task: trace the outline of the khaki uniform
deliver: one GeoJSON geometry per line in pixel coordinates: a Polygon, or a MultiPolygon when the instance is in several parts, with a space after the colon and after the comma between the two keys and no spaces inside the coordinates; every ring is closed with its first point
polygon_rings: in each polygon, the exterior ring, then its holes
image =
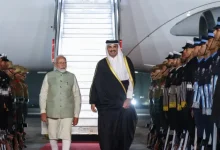
{"type": "Polygon", "coordinates": [[[24,120],[25,121],[27,116],[28,110],[28,103],[29,99],[28,90],[27,84],[23,81],[25,80],[21,80],[21,84],[23,91],[22,89],[23,95],[23,99],[24,101],[23,106],[24,120]]]}
{"type": "MultiPolygon", "coordinates": [[[[6,142],[6,149],[19,149],[25,147],[24,142],[25,137],[24,130],[24,125],[23,108],[23,104],[24,96],[26,95],[23,91],[25,86],[27,89],[27,86],[22,85],[20,79],[23,79],[23,77],[19,75],[25,71],[22,72],[22,68],[23,68],[24,71],[26,69],[22,67],[17,65],[13,65],[13,63],[12,62],[8,60],[6,56],[4,56],[4,60],[6,62],[6,66],[1,66],[5,69],[1,72],[1,86],[0,93],[2,104],[6,104],[1,106],[5,108],[4,112],[6,113],[1,113],[2,116],[0,117],[2,121],[0,125],[2,124],[1,129],[2,130],[7,130],[6,135],[8,138],[3,142],[6,142]],[[7,142],[9,141],[14,144],[12,145],[11,145],[7,142]]],[[[3,59],[3,58],[0,53],[0,57],[2,61],[3,59]]],[[[2,140],[0,140],[1,144],[2,140]]]]}
{"type": "MultiPolygon", "coordinates": [[[[28,110],[29,95],[28,92],[28,86],[25,82],[25,77],[24,78],[20,80],[20,82],[22,89],[22,93],[23,105],[23,109],[24,121],[25,121],[27,116],[28,110]]],[[[28,70],[25,68],[20,66],[20,71],[21,69],[20,75],[24,76],[26,73],[27,75],[28,70]]]]}
{"type": "MultiPolygon", "coordinates": [[[[24,118],[23,113],[23,88],[20,80],[19,79],[15,79],[14,84],[15,91],[16,105],[16,113],[17,123],[19,130],[23,130],[23,128],[22,127],[24,118]]],[[[16,73],[20,73],[20,69],[19,68],[17,72],[16,70],[16,73]]]]}
{"type": "Polygon", "coordinates": [[[16,89],[15,84],[16,86],[16,81],[13,77],[10,82],[11,95],[14,100],[16,97],[16,89]]]}

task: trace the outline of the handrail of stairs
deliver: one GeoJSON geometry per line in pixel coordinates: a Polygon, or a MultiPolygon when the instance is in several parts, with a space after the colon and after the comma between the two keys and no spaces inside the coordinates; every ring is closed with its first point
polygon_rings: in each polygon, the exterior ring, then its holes
{"type": "Polygon", "coordinates": [[[55,7],[54,16],[54,20],[53,29],[55,30],[57,26],[57,14],[58,4],[58,0],[55,0],[55,7]]]}
{"type": "Polygon", "coordinates": [[[115,25],[115,36],[116,40],[120,40],[121,36],[120,35],[120,4],[121,0],[113,0],[114,4],[114,11],[115,25]]]}
{"type": "Polygon", "coordinates": [[[62,13],[63,8],[64,0],[55,0],[56,2],[55,12],[54,21],[55,38],[55,56],[58,55],[59,44],[60,40],[60,32],[62,13]]]}

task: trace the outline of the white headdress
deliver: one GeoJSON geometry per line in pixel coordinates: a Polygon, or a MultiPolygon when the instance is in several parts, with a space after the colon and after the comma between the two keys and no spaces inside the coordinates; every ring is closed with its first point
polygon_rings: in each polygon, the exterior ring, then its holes
{"type": "Polygon", "coordinates": [[[106,42],[107,43],[106,46],[106,52],[107,58],[109,61],[112,67],[119,78],[121,80],[127,80],[129,79],[129,75],[126,68],[124,60],[124,56],[120,48],[120,46],[118,42],[116,40],[115,43],[113,42],[108,43],[106,42]],[[118,53],[114,58],[109,55],[108,50],[107,48],[109,44],[116,44],[118,45],[118,53]]]}

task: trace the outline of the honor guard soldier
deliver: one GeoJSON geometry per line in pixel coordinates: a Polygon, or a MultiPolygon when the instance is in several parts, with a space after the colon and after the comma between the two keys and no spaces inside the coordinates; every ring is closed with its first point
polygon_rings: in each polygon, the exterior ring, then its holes
{"type": "Polygon", "coordinates": [[[16,111],[16,89],[15,85],[16,87],[16,81],[17,83],[15,76],[15,72],[16,74],[17,70],[16,66],[13,65],[11,61],[9,61],[8,64],[9,68],[8,69],[8,75],[9,75],[11,80],[10,81],[11,96],[11,97],[13,100],[13,109],[15,113],[16,111]]]}
{"type": "Polygon", "coordinates": [[[168,112],[169,106],[168,107],[169,102],[168,97],[168,93],[170,85],[170,79],[172,72],[173,69],[171,63],[172,65],[173,60],[172,57],[173,59],[173,54],[171,51],[168,56],[167,58],[166,56],[167,61],[167,65],[169,72],[168,70],[168,74],[165,82],[164,92],[163,96],[164,94],[163,101],[163,111],[168,112]]]}
{"type": "Polygon", "coordinates": [[[158,71],[159,71],[157,66],[154,66],[151,70],[151,80],[152,78],[150,89],[149,87],[149,92],[150,106],[150,110],[151,122],[149,130],[150,130],[149,135],[148,133],[147,146],[149,148],[153,148],[155,145],[157,136],[156,133],[156,126],[155,122],[156,124],[155,118],[156,120],[155,112],[155,108],[154,104],[155,100],[155,94],[157,83],[157,81],[156,76],[158,75],[158,71]]]}
{"type": "Polygon", "coordinates": [[[173,112],[173,109],[175,109],[175,100],[173,94],[174,96],[174,90],[172,90],[172,87],[171,87],[174,75],[175,75],[175,70],[176,72],[174,65],[174,53],[173,55],[172,51],[166,59],[168,60],[168,66],[170,69],[169,73],[166,79],[165,86],[165,90],[163,91],[167,93],[166,94],[164,92],[164,96],[165,95],[167,96],[164,98],[168,99],[164,101],[166,101],[165,104],[167,103],[168,111],[167,110],[168,114],[167,112],[168,117],[168,121],[171,129],[174,129],[173,122],[171,121],[175,121],[170,118],[173,118],[172,114],[175,115],[171,112],[173,112]]]}
{"type": "Polygon", "coordinates": [[[219,62],[220,56],[220,22],[220,17],[218,17],[217,24],[214,28],[214,34],[215,38],[214,38],[216,42],[218,49],[217,53],[215,57],[216,57],[215,61],[212,63],[214,63],[213,76],[213,100],[212,113],[212,117],[215,123],[214,125],[214,129],[213,134],[214,132],[213,139],[213,149],[218,149],[220,144],[219,141],[217,144],[217,136],[218,138],[219,136],[219,130],[218,132],[218,136],[217,135],[217,129],[218,127],[218,131],[220,127],[219,108],[220,110],[219,96],[220,96],[218,91],[219,87],[219,83],[220,67],[220,60],[219,62]]]}
{"type": "MultiPolygon", "coordinates": [[[[151,114],[155,125],[155,129],[158,134],[158,127],[161,127],[161,120],[163,119],[158,116],[158,107],[159,105],[154,102],[161,102],[155,100],[162,99],[163,101],[163,109],[168,119],[169,128],[168,128],[166,140],[164,144],[164,149],[193,149],[200,149],[215,150],[219,149],[219,139],[217,143],[217,138],[220,134],[217,137],[217,127],[220,128],[220,120],[219,113],[220,105],[219,98],[220,80],[218,77],[220,73],[220,49],[219,51],[220,43],[220,17],[219,17],[216,25],[213,30],[208,30],[208,36],[203,36],[201,38],[193,38],[194,42],[188,41],[183,48],[182,55],[181,57],[176,58],[175,54],[176,52],[171,53],[167,58],[167,68],[169,68],[167,74],[164,91],[162,95],[158,95],[163,88],[162,77],[166,76],[166,73],[163,73],[163,68],[160,64],[153,68],[151,75],[153,81],[150,90],[151,114]],[[170,129],[177,131],[172,134],[168,133],[170,129]],[[183,131],[182,137],[179,135],[183,131]],[[180,141],[177,140],[180,136],[180,141]],[[214,124],[214,130],[212,129],[214,124]]],[[[155,142],[154,149],[159,149],[158,142],[155,142]]],[[[157,141],[159,139],[157,135],[157,141]]]]}
{"type": "Polygon", "coordinates": [[[209,141],[212,134],[212,128],[213,124],[210,118],[211,112],[211,105],[210,88],[212,68],[212,59],[213,59],[209,50],[211,44],[214,37],[213,31],[209,29],[208,34],[208,41],[204,38],[202,39],[201,44],[201,48],[200,50],[201,54],[204,53],[204,61],[200,62],[199,67],[198,88],[198,92],[197,96],[195,91],[194,94],[194,100],[197,99],[194,107],[197,108],[199,107],[197,106],[201,106],[201,114],[197,114],[200,112],[198,110],[196,115],[195,113],[195,121],[197,125],[198,133],[198,139],[197,143],[198,143],[197,147],[206,148],[208,148],[208,144],[210,145],[209,141]],[[201,137],[202,135],[202,139],[201,141],[201,137]]]}
{"type": "MultiPolygon", "coordinates": [[[[194,71],[198,64],[197,59],[195,56],[194,49],[194,42],[190,41],[187,41],[186,45],[183,48],[183,60],[185,63],[185,65],[183,65],[183,74],[182,79],[181,88],[183,92],[183,100],[181,101],[182,111],[183,116],[182,117],[182,123],[183,121],[182,127],[185,133],[186,133],[185,137],[184,146],[183,148],[186,148],[187,145],[185,144],[189,138],[187,137],[189,136],[191,137],[191,141],[194,137],[194,121],[191,115],[192,98],[193,94],[193,90],[192,84],[193,86],[193,81],[194,71]]],[[[192,140],[189,144],[193,144],[192,140]]]]}
{"type": "Polygon", "coordinates": [[[220,79],[219,81],[218,77],[220,74],[220,60],[219,62],[220,56],[219,58],[220,54],[220,48],[219,50],[220,46],[220,16],[217,21],[217,25],[214,27],[215,31],[214,29],[214,34],[215,38],[214,38],[217,43],[217,45],[215,50],[216,50],[218,46],[217,54],[215,56],[215,62],[212,63],[214,63],[213,76],[214,91],[212,92],[214,93],[213,98],[213,103],[212,114],[213,118],[217,124],[218,128],[220,128],[220,119],[219,114],[220,104],[219,99],[220,95],[218,91],[220,87],[220,79]]]}
{"type": "Polygon", "coordinates": [[[24,121],[24,96],[23,87],[21,81],[22,77],[21,75],[22,69],[21,71],[21,66],[18,65],[14,66],[15,68],[14,74],[15,78],[15,85],[16,101],[16,115],[17,131],[19,138],[19,147],[23,148],[27,146],[24,145],[25,136],[24,127],[26,127],[26,125],[24,121]]]}
{"type": "Polygon", "coordinates": [[[166,78],[163,94],[163,110],[167,118],[167,123],[169,127],[167,131],[167,134],[165,144],[165,149],[167,146],[167,144],[170,138],[170,130],[172,130],[176,127],[174,127],[174,123],[172,119],[173,117],[174,119],[173,109],[175,109],[175,103],[173,97],[173,92],[174,92],[171,87],[172,79],[173,81],[173,76],[175,72],[174,61],[174,55],[171,51],[168,56],[168,57],[164,58],[167,60],[167,67],[169,68],[169,72],[166,78]]]}
{"type": "Polygon", "coordinates": [[[173,54],[173,61],[172,65],[174,69],[173,70],[172,76],[170,82],[170,86],[168,95],[169,97],[169,104],[168,117],[170,128],[173,132],[172,138],[168,139],[169,143],[170,144],[166,147],[172,149],[177,146],[178,146],[178,143],[175,143],[176,140],[178,135],[180,135],[177,133],[181,133],[180,126],[180,121],[178,121],[179,117],[179,111],[181,111],[180,94],[180,84],[181,78],[178,77],[181,75],[181,70],[179,70],[181,65],[180,56],[181,58],[181,53],[174,51],[173,54]]]}
{"type": "Polygon", "coordinates": [[[8,61],[7,56],[3,54],[3,55],[0,56],[0,69],[1,67],[0,74],[0,99],[1,103],[0,114],[1,118],[0,129],[5,132],[3,133],[1,133],[3,138],[1,140],[2,144],[0,145],[4,147],[4,146],[8,149],[12,148],[12,142],[13,136],[11,136],[9,135],[11,130],[11,125],[9,121],[10,113],[12,104],[10,92],[10,78],[8,74],[7,73],[8,65],[8,61]],[[10,145],[9,143],[10,141],[10,145]]]}
{"type": "Polygon", "coordinates": [[[173,53],[174,55],[172,57],[172,61],[171,66],[172,64],[172,70],[169,76],[166,81],[169,81],[169,82],[170,83],[166,82],[167,83],[169,88],[168,93],[169,104],[168,105],[169,108],[168,113],[168,117],[170,128],[171,130],[175,130],[176,128],[176,113],[177,115],[176,111],[177,107],[176,90],[175,82],[177,70],[176,69],[176,65],[175,67],[176,60],[179,56],[175,53],[173,53]],[[169,77],[169,80],[168,79],[169,77]]]}
{"type": "Polygon", "coordinates": [[[21,70],[20,74],[21,76],[20,80],[23,88],[23,93],[24,103],[23,108],[24,112],[23,110],[24,116],[24,120],[25,122],[28,111],[28,107],[29,97],[28,87],[26,83],[25,82],[25,81],[28,71],[26,68],[22,67],[20,68],[21,70]]]}
{"type": "Polygon", "coordinates": [[[16,110],[17,119],[18,127],[20,130],[20,132],[23,132],[23,88],[20,80],[21,78],[20,76],[21,70],[20,66],[17,65],[16,64],[14,73],[15,77],[15,83],[14,87],[15,86],[16,102],[17,109],[16,110]]]}
{"type": "Polygon", "coordinates": [[[161,91],[160,86],[160,77],[161,71],[159,66],[158,65],[156,69],[155,67],[155,80],[154,93],[153,97],[154,117],[154,121],[153,121],[156,127],[156,133],[158,136],[160,129],[160,119],[161,121],[160,117],[162,109],[162,104],[161,106],[162,102],[161,104],[162,101],[160,99],[160,91],[161,93],[160,89],[161,91]]]}
{"type": "Polygon", "coordinates": [[[13,133],[14,131],[14,125],[15,121],[14,118],[15,110],[14,95],[15,93],[11,83],[12,83],[14,75],[14,67],[11,61],[8,61],[7,64],[7,70],[6,68],[5,72],[8,76],[10,78],[9,85],[9,98],[8,107],[7,107],[9,111],[8,112],[8,129],[10,133],[13,133]]]}
{"type": "Polygon", "coordinates": [[[155,122],[154,119],[155,119],[155,115],[154,111],[155,113],[154,107],[155,95],[155,91],[157,84],[156,75],[157,77],[158,71],[159,71],[157,66],[153,67],[152,70],[151,75],[152,79],[149,96],[150,96],[150,109],[151,107],[150,111],[153,123],[155,122]]]}
{"type": "Polygon", "coordinates": [[[162,103],[162,117],[164,120],[162,122],[162,126],[163,130],[167,130],[168,128],[167,120],[166,115],[165,111],[166,113],[168,109],[166,109],[166,105],[167,107],[168,103],[164,103],[164,99],[165,95],[164,94],[166,79],[169,73],[169,68],[167,67],[167,63],[169,62],[165,61],[164,61],[161,66],[161,75],[162,73],[161,82],[161,88],[160,92],[161,91],[160,95],[162,103]]]}
{"type": "Polygon", "coordinates": [[[204,89],[206,100],[206,113],[209,117],[211,115],[212,109],[212,101],[213,85],[214,84],[213,80],[216,80],[213,77],[216,73],[217,72],[215,68],[216,68],[216,61],[218,57],[217,50],[218,50],[218,46],[217,42],[214,37],[214,30],[209,30],[208,37],[208,43],[207,48],[208,54],[206,64],[205,73],[204,73],[206,78],[205,79],[204,89]]]}
{"type": "Polygon", "coordinates": [[[182,63],[183,63],[182,58],[182,54],[178,52],[174,52],[175,54],[175,62],[176,74],[174,78],[175,78],[172,84],[175,86],[176,90],[176,122],[176,126],[175,130],[176,134],[173,136],[172,147],[172,148],[176,149],[180,145],[181,137],[183,130],[183,126],[181,125],[185,124],[182,122],[182,115],[183,117],[182,110],[182,101],[184,101],[183,96],[183,94],[182,87],[181,87],[183,75],[184,75],[182,63]]]}
{"type": "Polygon", "coordinates": [[[194,94],[193,98],[192,111],[192,116],[194,119],[196,127],[194,147],[194,149],[197,149],[199,146],[202,140],[204,128],[204,119],[202,119],[203,114],[202,113],[201,92],[200,94],[200,90],[202,84],[203,86],[204,76],[203,74],[202,74],[205,62],[204,56],[206,51],[206,45],[208,41],[208,38],[204,36],[203,36],[200,42],[196,46],[196,48],[199,47],[198,50],[198,58],[197,56],[198,62],[198,66],[196,70],[195,69],[194,83],[193,88],[194,94]]]}
{"type": "Polygon", "coordinates": [[[20,146],[19,148],[19,143],[17,142],[22,140],[19,140],[19,134],[17,134],[17,123],[15,117],[16,119],[16,108],[15,93],[15,89],[13,85],[14,80],[15,82],[14,75],[14,70],[15,70],[14,66],[11,61],[8,61],[7,64],[7,68],[6,72],[10,78],[10,85],[9,83],[10,89],[10,105],[8,115],[8,134],[10,134],[6,137],[8,137],[8,143],[9,141],[11,148],[9,149],[14,149],[16,150],[20,148],[22,147],[20,146]]]}
{"type": "Polygon", "coordinates": [[[165,92],[165,86],[166,80],[170,70],[167,59],[166,61],[163,62],[163,66],[164,64],[162,71],[163,78],[162,87],[162,92],[164,93],[161,93],[163,98],[162,97],[163,103],[163,112],[165,115],[165,111],[166,113],[168,110],[168,100],[167,95],[163,95],[165,94],[164,90],[165,92]]]}
{"type": "Polygon", "coordinates": [[[0,112],[1,110],[0,115],[1,116],[0,118],[2,119],[0,125],[0,129],[5,130],[7,129],[8,125],[8,107],[10,95],[9,96],[10,92],[9,83],[10,83],[10,79],[6,72],[5,71],[7,68],[7,62],[9,61],[6,56],[2,56],[4,57],[1,57],[1,62],[0,66],[1,64],[0,79],[0,112]]]}
{"type": "Polygon", "coordinates": [[[150,129],[150,132],[148,136],[148,148],[153,148],[153,147],[158,149],[158,148],[162,147],[162,142],[163,132],[159,129],[164,128],[162,129],[166,128],[165,123],[166,125],[165,117],[163,111],[163,91],[165,79],[164,73],[166,72],[167,68],[165,63],[163,63],[152,68],[151,73],[152,82],[149,93],[150,103],[150,113],[153,121],[153,125],[150,129]]]}
{"type": "MultiPolygon", "coordinates": [[[[23,121],[23,117],[22,106],[19,102],[23,99],[24,99],[24,95],[22,92],[23,87],[22,86],[19,80],[22,79],[20,74],[18,73],[22,73],[20,67],[18,65],[14,66],[11,61],[8,60],[6,55],[4,54],[0,54],[0,111],[1,123],[0,121],[1,138],[0,142],[1,147],[5,147],[7,149],[22,149],[25,147],[24,142],[23,121]],[[15,103],[17,98],[18,102],[19,103],[15,103]]],[[[28,71],[25,70],[24,69],[23,73],[28,71]]]]}
{"type": "Polygon", "coordinates": [[[162,138],[164,137],[164,133],[163,130],[168,128],[167,127],[166,121],[165,114],[163,111],[163,94],[165,82],[167,70],[166,63],[164,63],[156,66],[159,67],[156,69],[156,73],[158,69],[158,73],[156,77],[157,81],[157,83],[155,91],[154,106],[155,114],[155,118],[156,134],[156,143],[154,148],[157,149],[161,149],[163,145],[162,138]]]}

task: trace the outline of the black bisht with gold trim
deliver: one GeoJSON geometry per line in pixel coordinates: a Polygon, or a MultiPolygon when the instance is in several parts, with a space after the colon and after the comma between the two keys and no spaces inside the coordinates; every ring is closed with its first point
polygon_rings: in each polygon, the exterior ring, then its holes
{"type": "MultiPolygon", "coordinates": [[[[133,140],[137,122],[137,115],[135,110],[132,104],[129,109],[124,109],[123,106],[124,101],[127,99],[126,92],[128,88],[129,81],[120,81],[109,63],[107,57],[98,62],[90,92],[90,104],[95,104],[98,110],[98,116],[99,114],[98,123],[98,130],[100,139],[99,143],[102,150],[108,150],[112,149],[117,150],[128,149],[132,143],[133,140]]],[[[133,81],[133,84],[135,84],[135,76],[134,69],[133,65],[131,61],[128,57],[124,57],[125,64],[127,64],[126,67],[133,81]]]]}

